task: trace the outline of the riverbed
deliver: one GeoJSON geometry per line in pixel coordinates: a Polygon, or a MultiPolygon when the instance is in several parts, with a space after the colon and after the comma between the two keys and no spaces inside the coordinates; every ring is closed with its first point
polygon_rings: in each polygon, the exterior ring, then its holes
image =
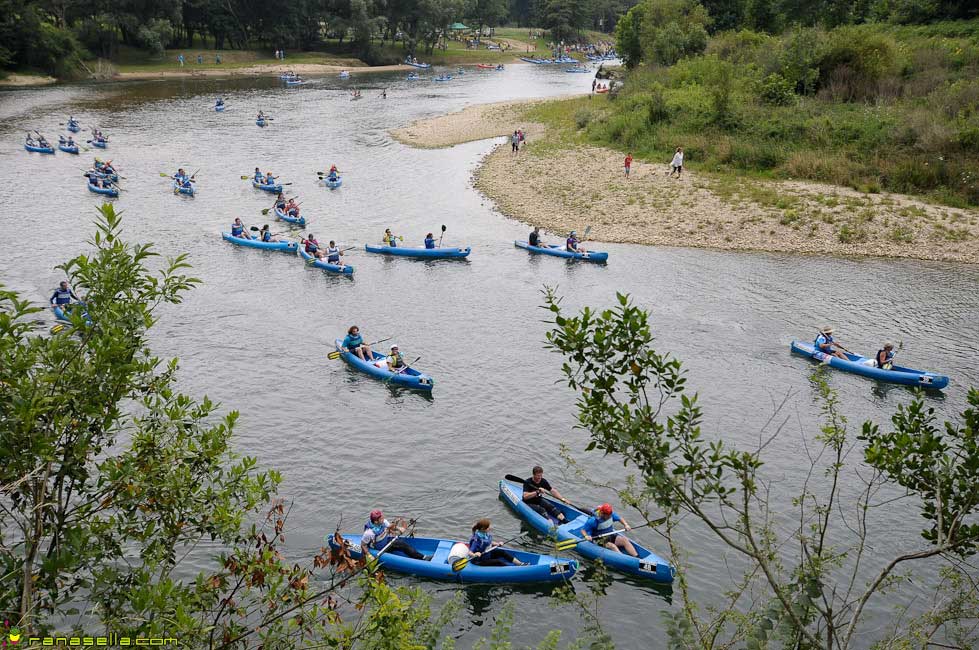
{"type": "MultiPolygon", "coordinates": [[[[925,397],[941,417],[952,418],[964,408],[967,387],[979,384],[975,347],[979,318],[979,267],[962,264],[756,253],[608,244],[609,263],[599,267],[529,254],[512,246],[529,228],[500,215],[471,185],[471,174],[495,141],[474,142],[443,150],[412,149],[393,140],[388,130],[467,105],[587,91],[591,76],[516,64],[503,72],[467,70],[450,82],[406,81],[402,72],[355,79],[315,78],[307,86],[287,88],[273,79],[192,80],[61,86],[0,92],[0,170],[30,187],[2,186],[0,282],[41,303],[62,277],[53,267],[87,249],[98,198],[86,190],[82,171],[94,155],[112,159],[126,177],[118,206],[131,241],[153,241],[164,255],[187,253],[202,284],[182,305],[166,309],[153,332],[154,350],[161,357],[180,357],[180,388],[241,412],[234,446],[284,473],[282,495],[293,503],[286,533],[294,553],[312,553],[343,516],[344,528],[357,532],[371,507],[418,518],[418,535],[466,538],[475,519],[490,516],[499,539],[519,533],[520,523],[497,497],[497,482],[506,472],[525,476],[539,462],[552,482],[575,502],[600,503],[615,496],[564,480],[558,445],[567,444],[599,482],[621,480],[621,464],[583,452],[588,435],[574,427],[574,396],[561,381],[561,359],[545,348],[541,289],[555,286],[569,308],[611,305],[622,291],[650,310],[658,347],[683,360],[705,412],[705,432],[735,445],[754,446],[775,405],[787,396],[791,422],[770,449],[768,475],[779,481],[807,468],[800,440],[818,433],[816,393],[809,380],[811,362],[788,354],[792,338],[812,339],[819,327],[831,323],[846,347],[871,354],[885,338],[901,342],[900,362],[950,375],[950,387],[925,397]],[[351,250],[346,260],[357,268],[352,278],[327,275],[283,254],[233,247],[219,238],[235,217],[285,233],[311,232],[349,246],[377,242],[388,227],[414,245],[445,224],[444,244],[472,246],[469,260],[436,262],[389,259],[351,250]],[[387,386],[325,356],[351,323],[359,325],[368,340],[389,338],[437,382],[431,397],[387,386]],[[85,129],[96,124],[110,136],[110,149],[76,157],[27,154],[22,147],[23,132],[37,127],[53,142],[70,113],[85,129]],[[259,166],[281,176],[311,224],[296,230],[259,214],[272,199],[238,178],[259,166]],[[178,166],[199,171],[197,197],[173,196],[167,178],[178,166]],[[343,188],[330,192],[314,176],[334,163],[343,171],[343,188]],[[266,130],[254,126],[258,109],[276,118],[266,130]],[[228,104],[223,114],[211,108],[220,94],[228,104]],[[351,102],[352,88],[362,89],[363,99],[351,102]]],[[[508,598],[515,602],[514,641],[533,645],[552,627],[575,633],[583,623],[576,609],[553,607],[546,590],[469,587],[421,582],[441,602],[461,590],[467,604],[451,630],[463,648],[488,632],[488,624],[508,598]]],[[[648,648],[661,629],[660,612],[676,606],[664,590],[617,578],[608,590],[603,620],[619,648],[648,648]]],[[[855,432],[864,418],[886,425],[897,407],[913,398],[909,390],[839,373],[827,375],[855,432]]],[[[688,527],[692,590],[709,602],[730,580],[719,549],[706,531],[688,527]]],[[[917,539],[911,504],[906,515],[887,522],[875,543],[879,557],[917,539]]],[[[892,613],[898,600],[876,599],[870,607],[881,620],[892,613]]],[[[637,537],[665,555],[658,535],[636,531],[637,537]]],[[[774,491],[776,506],[788,509],[791,490],[774,491]]],[[[917,595],[926,581],[907,588],[901,598],[917,595]]],[[[392,577],[399,584],[417,584],[412,578],[392,577]]],[[[532,537],[526,548],[546,549],[532,537]]]]}

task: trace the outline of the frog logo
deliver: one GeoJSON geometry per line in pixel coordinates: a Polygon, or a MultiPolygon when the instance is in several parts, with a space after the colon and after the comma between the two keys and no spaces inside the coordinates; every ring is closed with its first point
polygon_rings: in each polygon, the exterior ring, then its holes
{"type": "Polygon", "coordinates": [[[9,629],[8,634],[8,639],[11,644],[16,644],[20,642],[21,636],[21,632],[18,627],[14,627],[9,629]]]}

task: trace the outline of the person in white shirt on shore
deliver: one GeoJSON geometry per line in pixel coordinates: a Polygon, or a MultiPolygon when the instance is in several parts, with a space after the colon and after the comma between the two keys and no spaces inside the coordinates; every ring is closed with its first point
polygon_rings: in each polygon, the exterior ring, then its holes
{"type": "Polygon", "coordinates": [[[671,170],[669,174],[671,176],[675,173],[678,179],[680,178],[682,173],[683,159],[684,156],[682,148],[678,146],[671,162],[671,170]]]}

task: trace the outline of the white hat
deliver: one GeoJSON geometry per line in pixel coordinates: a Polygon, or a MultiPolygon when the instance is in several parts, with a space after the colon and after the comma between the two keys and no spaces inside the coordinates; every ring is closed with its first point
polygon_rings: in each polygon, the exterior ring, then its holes
{"type": "Polygon", "coordinates": [[[397,344],[393,344],[390,346],[391,348],[392,349],[398,348],[398,346],[397,344]]]}

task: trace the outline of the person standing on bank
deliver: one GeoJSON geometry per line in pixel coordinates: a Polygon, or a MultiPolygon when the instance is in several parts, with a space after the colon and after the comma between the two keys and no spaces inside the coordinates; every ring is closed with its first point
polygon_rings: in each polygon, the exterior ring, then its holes
{"type": "Polygon", "coordinates": [[[679,180],[682,174],[683,161],[684,155],[682,147],[678,147],[671,162],[671,170],[669,174],[672,178],[674,172],[679,180]]]}

